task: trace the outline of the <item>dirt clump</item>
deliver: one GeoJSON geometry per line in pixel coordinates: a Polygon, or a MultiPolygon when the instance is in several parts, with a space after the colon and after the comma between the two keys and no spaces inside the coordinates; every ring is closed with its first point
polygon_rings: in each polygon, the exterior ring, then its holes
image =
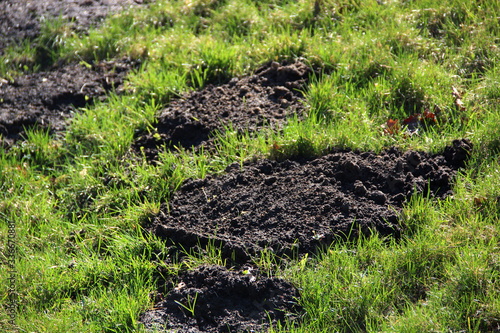
{"type": "Polygon", "coordinates": [[[194,270],[185,272],[179,275],[178,280],[171,281],[165,292],[156,294],[157,301],[154,308],[142,314],[139,320],[148,329],[162,331],[173,331],[181,333],[212,332],[248,332],[265,330],[279,321],[284,324],[286,319],[293,319],[300,309],[297,303],[299,295],[298,290],[289,283],[277,278],[267,278],[249,269],[242,271],[230,271],[225,268],[217,266],[203,266],[194,270]],[[194,310],[190,311],[184,307],[191,308],[194,310]]]}
{"type": "Polygon", "coordinates": [[[216,86],[210,85],[199,91],[192,92],[183,98],[174,101],[158,114],[155,133],[141,134],[133,145],[137,151],[143,150],[148,160],[156,160],[164,144],[169,150],[175,146],[189,149],[204,146],[206,151],[214,148],[213,144],[215,131],[224,132],[227,127],[232,126],[235,131],[242,132],[247,129],[251,132],[259,130],[265,126],[274,129],[283,124],[286,119],[296,114],[299,118],[303,117],[304,107],[301,101],[302,91],[314,70],[300,62],[290,63],[269,62],[258,69],[253,75],[240,78],[234,78],[228,83],[216,86]]]}
{"type": "Polygon", "coordinates": [[[5,149],[24,137],[25,129],[34,127],[52,132],[63,131],[79,108],[87,106],[98,100],[104,100],[107,96],[108,92],[120,89],[125,77],[131,69],[136,67],[139,63],[125,58],[117,61],[103,61],[94,65],[90,68],[77,64],[68,64],[49,71],[23,75],[15,78],[13,83],[3,79],[0,83],[0,127],[1,143],[5,149]]]}
{"type": "Polygon", "coordinates": [[[286,160],[282,162],[263,160],[256,163],[245,163],[242,168],[236,164],[229,166],[223,176],[208,176],[203,180],[188,180],[168,203],[163,204],[151,230],[157,236],[166,240],[168,245],[174,247],[180,245],[185,249],[200,247],[204,248],[210,242],[222,250],[222,255],[239,263],[247,262],[253,256],[267,248],[279,255],[292,255],[314,252],[318,246],[328,246],[339,237],[356,237],[361,233],[368,235],[372,230],[384,235],[400,236],[401,230],[399,214],[404,204],[415,192],[437,198],[444,198],[450,195],[453,178],[459,168],[463,166],[471,150],[471,142],[458,140],[445,150],[445,154],[433,155],[416,151],[402,152],[393,147],[379,154],[369,152],[337,151],[322,157],[310,159],[286,160]]]}

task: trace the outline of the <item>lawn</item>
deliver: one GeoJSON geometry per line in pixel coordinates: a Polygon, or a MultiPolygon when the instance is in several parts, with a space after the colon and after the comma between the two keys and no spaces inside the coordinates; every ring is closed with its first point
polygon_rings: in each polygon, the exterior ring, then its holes
{"type": "MultiPolygon", "coordinates": [[[[4,331],[37,332],[111,332],[146,331],[140,315],[158,308],[159,299],[180,291],[179,277],[186,279],[207,267],[225,267],[223,277],[246,275],[295,289],[294,310],[285,314],[283,320],[261,323],[264,332],[500,332],[500,64],[500,3],[494,0],[478,1],[443,0],[403,1],[305,0],[301,1],[203,0],[168,1],[156,0],[108,16],[104,22],[81,33],[60,17],[44,20],[40,34],[29,42],[7,46],[0,55],[0,91],[20,77],[49,72],[72,63],[89,70],[106,61],[134,63],[119,89],[111,89],[99,98],[88,95],[62,128],[33,126],[20,130],[20,137],[0,148],[0,246],[2,255],[0,294],[0,329],[4,331]],[[418,151],[422,159],[443,155],[456,139],[469,145],[465,162],[450,172],[451,193],[433,196],[440,190],[423,186],[395,207],[379,206],[398,211],[390,233],[377,228],[357,229],[354,217],[347,232],[335,234],[317,250],[278,251],[261,247],[240,256],[226,251],[224,239],[201,234],[199,246],[183,247],[182,241],[154,232],[154,225],[174,218],[182,193],[190,193],[186,184],[201,191],[216,182],[231,184],[231,175],[250,173],[269,163],[275,168],[300,164],[334,154],[357,154],[356,161],[371,155],[398,156],[418,151]],[[212,96],[235,87],[263,82],[262,69],[278,70],[299,64],[309,70],[298,78],[299,88],[287,88],[277,110],[298,110],[294,116],[269,119],[246,129],[235,117],[225,122],[218,112],[229,106],[229,100],[196,102],[212,112],[213,121],[190,109],[189,117],[182,114],[202,94],[212,96]],[[166,125],[185,117],[186,132],[205,130],[212,133],[199,145],[168,140],[166,125]],[[399,153],[387,153],[393,146],[399,153]]],[[[213,332],[201,324],[202,299],[187,296],[187,302],[174,301],[194,332],[213,332]]],[[[267,111],[260,103],[266,89],[234,107],[235,116],[247,107],[267,111]]],[[[238,222],[253,214],[241,210],[231,218],[238,222]]],[[[278,201],[288,202],[285,196],[267,204],[271,210],[278,201]]],[[[217,197],[197,192],[209,202],[217,197]]],[[[186,221],[200,217],[186,212],[186,221]]],[[[178,324],[179,333],[189,331],[178,324]]],[[[324,237],[314,233],[314,241],[324,237]]]]}

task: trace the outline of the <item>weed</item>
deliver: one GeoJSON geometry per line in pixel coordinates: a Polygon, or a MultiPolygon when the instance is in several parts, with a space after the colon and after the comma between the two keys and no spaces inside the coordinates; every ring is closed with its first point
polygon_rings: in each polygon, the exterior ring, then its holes
{"type": "Polygon", "coordinates": [[[175,301],[175,303],[179,305],[190,313],[192,317],[195,317],[195,308],[198,295],[196,292],[194,300],[191,300],[189,295],[187,295],[187,304],[185,305],[178,301],[175,301]]]}

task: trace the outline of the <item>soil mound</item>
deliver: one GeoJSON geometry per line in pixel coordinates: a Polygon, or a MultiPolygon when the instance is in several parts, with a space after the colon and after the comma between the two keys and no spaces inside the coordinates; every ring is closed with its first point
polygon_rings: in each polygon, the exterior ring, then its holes
{"type": "Polygon", "coordinates": [[[288,160],[281,162],[265,160],[254,163],[246,163],[241,170],[239,165],[232,165],[227,168],[227,173],[219,177],[209,176],[202,180],[188,180],[168,203],[162,204],[160,213],[154,221],[153,233],[166,240],[169,245],[178,244],[187,249],[199,246],[203,248],[210,242],[221,248],[224,257],[243,263],[262,250],[269,248],[279,255],[285,254],[314,252],[318,246],[327,246],[338,237],[357,237],[358,233],[369,234],[371,228],[381,234],[398,236],[401,230],[398,215],[406,199],[415,193],[429,193],[431,197],[443,198],[451,194],[451,182],[459,167],[463,167],[471,149],[470,142],[457,140],[440,155],[431,155],[421,152],[411,151],[403,153],[394,147],[378,155],[368,152],[337,151],[325,156],[311,160],[288,160]]]}
{"type": "Polygon", "coordinates": [[[300,310],[296,303],[299,296],[298,291],[290,284],[280,279],[263,277],[258,275],[254,275],[251,271],[241,272],[229,271],[225,268],[214,266],[204,266],[193,271],[186,272],[180,275],[178,281],[171,284],[165,296],[157,293],[157,298],[161,299],[153,309],[141,315],[140,320],[148,329],[156,329],[160,331],[173,331],[181,333],[212,332],[259,332],[280,321],[284,323],[286,317],[293,320],[293,315],[300,310]],[[181,305],[188,306],[194,304],[194,314],[187,310],[181,305]]]}
{"type": "Polygon", "coordinates": [[[38,0],[34,1],[18,0],[4,0],[0,2],[0,54],[1,56],[7,46],[15,44],[20,45],[27,40],[32,40],[40,35],[43,20],[51,20],[60,18],[65,22],[71,25],[74,30],[84,32],[91,26],[99,24],[108,14],[120,11],[129,6],[136,5],[143,1],[123,0],[66,0],[62,5],[60,0],[38,0]]]}
{"type": "Polygon", "coordinates": [[[18,77],[12,83],[5,80],[0,81],[0,126],[1,144],[6,148],[22,138],[25,128],[37,127],[41,129],[53,131],[62,131],[75,113],[76,109],[93,103],[95,99],[105,99],[108,91],[119,88],[130,69],[138,64],[127,59],[119,61],[103,61],[90,68],[76,64],[69,64],[50,71],[31,74],[18,77]]]}
{"type": "Polygon", "coordinates": [[[271,62],[264,65],[251,76],[240,78],[233,78],[229,83],[216,86],[210,85],[200,91],[193,92],[184,98],[173,102],[158,114],[157,132],[140,136],[135,142],[134,147],[138,151],[143,147],[146,157],[150,160],[156,160],[159,151],[164,144],[168,149],[174,146],[187,148],[197,148],[202,145],[207,149],[213,148],[213,135],[216,130],[224,133],[225,127],[232,125],[234,130],[241,131],[247,130],[254,131],[261,129],[265,124],[274,129],[279,125],[283,123],[286,118],[295,114],[300,118],[303,116],[304,108],[300,100],[302,96],[301,91],[313,70],[299,61],[291,64],[271,62]]]}

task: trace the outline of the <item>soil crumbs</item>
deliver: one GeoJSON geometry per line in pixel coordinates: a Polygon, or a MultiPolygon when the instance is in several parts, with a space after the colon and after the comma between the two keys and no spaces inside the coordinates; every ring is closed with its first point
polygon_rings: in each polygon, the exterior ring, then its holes
{"type": "Polygon", "coordinates": [[[240,271],[230,271],[225,268],[216,266],[202,266],[195,270],[182,273],[176,282],[171,281],[168,287],[172,290],[164,297],[159,293],[155,296],[159,300],[154,309],[141,314],[140,320],[147,329],[163,332],[195,333],[200,332],[260,332],[280,321],[293,320],[296,313],[300,310],[297,302],[299,295],[297,289],[287,282],[277,278],[267,278],[254,273],[250,268],[240,271]]]}
{"type": "MultiPolygon", "coordinates": [[[[209,245],[221,250],[221,256],[237,267],[252,265],[252,259],[263,251],[272,251],[278,255],[295,256],[316,252],[318,248],[327,247],[338,238],[357,237],[361,233],[369,236],[372,230],[382,235],[399,236],[403,227],[399,218],[403,205],[413,194],[420,193],[442,199],[452,195],[451,184],[459,168],[464,167],[473,145],[467,140],[457,140],[441,154],[432,155],[422,152],[410,151],[404,153],[393,147],[379,154],[353,151],[334,151],[325,156],[313,159],[288,160],[281,162],[266,160],[250,163],[230,165],[222,176],[209,176],[201,180],[188,180],[168,203],[163,203],[150,231],[167,242],[171,254],[178,253],[178,248],[204,250],[209,245]]],[[[141,320],[149,327],[179,328],[179,332],[236,332],[266,329],[266,319],[258,314],[264,301],[241,295],[255,289],[264,288],[261,295],[273,304],[267,311],[282,307],[272,302],[297,294],[295,288],[275,279],[273,283],[267,280],[249,279],[240,273],[212,267],[188,273],[181,277],[179,286],[170,288],[165,300],[158,301],[156,308],[143,314],[141,320]],[[198,294],[194,317],[179,304],[192,303],[198,294]],[[232,278],[245,286],[234,287],[232,278]],[[234,318],[238,318],[236,326],[231,326],[234,318]],[[246,305],[254,310],[239,308],[246,305]]],[[[270,311],[272,318],[282,322],[283,318],[270,311]]],[[[292,314],[300,308],[284,308],[292,314]]],[[[280,304],[293,304],[290,300],[280,304]]]]}
{"type": "Polygon", "coordinates": [[[338,151],[316,159],[288,160],[281,162],[263,160],[256,163],[246,163],[241,169],[239,164],[230,165],[223,176],[208,176],[204,179],[187,181],[168,203],[161,204],[160,215],[155,219],[154,233],[172,244],[177,243],[187,249],[198,245],[205,246],[210,242],[221,247],[226,258],[236,258],[236,262],[244,262],[267,247],[279,255],[290,255],[292,250],[302,253],[313,252],[318,245],[329,245],[338,236],[369,234],[371,228],[383,235],[398,235],[400,231],[398,215],[405,201],[416,192],[433,197],[443,198],[451,194],[451,182],[458,168],[463,167],[471,148],[471,142],[457,140],[440,155],[430,155],[426,153],[413,151],[403,153],[394,147],[379,154],[368,152],[338,151]]]}
{"type": "Polygon", "coordinates": [[[265,127],[276,130],[289,117],[297,115],[299,119],[303,117],[304,105],[300,100],[304,88],[314,70],[300,62],[290,63],[269,62],[260,67],[253,75],[240,78],[233,78],[229,83],[217,86],[209,85],[202,90],[193,92],[181,99],[174,101],[158,114],[155,132],[139,136],[134,144],[135,151],[143,151],[149,161],[154,161],[158,159],[158,155],[164,145],[168,150],[175,146],[196,150],[203,146],[205,151],[214,149],[214,138],[217,132],[222,133],[228,128],[232,126],[232,130],[242,133],[246,130],[253,132],[265,127]]]}
{"type": "Polygon", "coordinates": [[[103,100],[107,97],[107,93],[113,90],[119,90],[128,72],[137,66],[137,62],[126,59],[115,61],[103,61],[89,68],[78,64],[65,65],[46,72],[42,72],[25,75],[15,78],[12,83],[5,80],[0,81],[0,142],[5,149],[18,141],[23,139],[26,129],[35,127],[41,130],[48,130],[52,132],[63,131],[79,108],[93,104],[97,100],[103,100]]]}

